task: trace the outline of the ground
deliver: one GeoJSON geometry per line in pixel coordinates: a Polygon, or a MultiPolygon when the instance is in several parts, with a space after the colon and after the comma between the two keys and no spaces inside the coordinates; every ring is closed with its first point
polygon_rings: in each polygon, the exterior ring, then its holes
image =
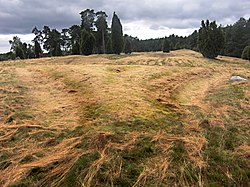
{"type": "Polygon", "coordinates": [[[199,53],[188,50],[180,50],[165,54],[160,52],[148,53],[134,53],[130,55],[107,55],[73,56],[0,62],[0,186],[249,186],[250,165],[249,161],[250,151],[249,131],[250,117],[250,63],[240,59],[220,56],[214,60],[205,59],[199,53]],[[239,75],[249,80],[242,82],[229,82],[231,75],[239,75]]]}

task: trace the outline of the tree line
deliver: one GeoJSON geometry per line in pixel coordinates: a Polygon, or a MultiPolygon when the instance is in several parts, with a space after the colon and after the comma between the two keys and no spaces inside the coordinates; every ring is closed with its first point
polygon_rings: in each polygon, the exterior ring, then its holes
{"type": "MultiPolygon", "coordinates": [[[[32,58],[38,58],[44,56],[48,56],[77,55],[89,55],[93,53],[102,54],[109,54],[113,53],[115,54],[119,54],[124,51],[125,46],[129,54],[131,50],[126,40],[124,40],[122,25],[119,18],[115,12],[113,14],[111,28],[108,28],[107,19],[107,14],[102,11],[94,12],[94,10],[86,9],[80,13],[81,21],[81,25],[72,25],[71,27],[63,29],[61,32],[54,28],[52,30],[49,26],[45,26],[40,30],[36,27],[33,28],[32,32],[35,36],[32,41],[33,45],[24,43],[21,42],[20,38],[14,35],[13,40],[8,41],[11,45],[11,51],[14,56],[21,59],[32,58]],[[47,51],[47,53],[43,53],[43,49],[47,51]]],[[[12,53],[8,53],[9,55],[12,53]]]]}
{"type": "Polygon", "coordinates": [[[144,40],[140,40],[137,38],[133,38],[133,45],[133,51],[140,52],[161,51],[162,44],[166,49],[166,44],[170,49],[165,51],[183,49],[189,49],[201,52],[205,57],[212,58],[217,53],[221,55],[228,56],[236,57],[250,60],[250,55],[248,55],[250,51],[250,17],[247,21],[245,18],[241,18],[235,23],[224,27],[218,26],[215,21],[210,22],[208,21],[202,21],[200,29],[198,31],[196,30],[190,35],[186,37],[178,36],[173,34],[168,37],[162,38],[150,39],[144,40]],[[213,53],[215,54],[206,54],[208,53],[213,53]],[[203,50],[209,50],[206,52],[203,50]]]}
{"type": "Polygon", "coordinates": [[[16,36],[9,42],[11,45],[11,51],[1,56],[0,59],[7,58],[13,59],[17,57],[22,59],[31,58],[37,58],[45,56],[79,55],[104,54],[119,54],[123,52],[127,54],[134,52],[142,52],[159,51],[168,52],[172,50],[184,49],[189,49],[201,52],[205,58],[214,58],[219,54],[228,56],[241,57],[244,59],[250,59],[250,19],[240,18],[237,22],[232,25],[228,25],[225,27],[217,26],[215,21],[211,22],[207,20],[201,22],[201,26],[199,30],[195,30],[192,34],[186,37],[178,36],[173,34],[164,38],[141,40],[136,37],[129,36],[123,33],[121,21],[115,12],[113,14],[111,26],[109,29],[107,22],[107,14],[102,11],[95,12],[95,10],[87,9],[79,13],[80,15],[81,21],[79,25],[73,25],[60,31],[56,29],[52,29],[48,26],[44,26],[40,31],[37,27],[33,28],[32,32],[35,36],[31,44],[22,43],[20,39],[16,36]],[[43,49],[49,52],[44,54],[43,49]]]}

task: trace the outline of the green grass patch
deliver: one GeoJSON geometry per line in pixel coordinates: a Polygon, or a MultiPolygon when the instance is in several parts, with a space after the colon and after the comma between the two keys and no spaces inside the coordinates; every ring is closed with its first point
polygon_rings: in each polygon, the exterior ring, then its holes
{"type": "MultiPolygon", "coordinates": [[[[216,91],[211,94],[209,94],[206,98],[207,101],[211,101],[218,104],[219,106],[223,106],[226,105],[238,108],[240,108],[240,102],[243,98],[244,100],[244,93],[243,88],[241,85],[232,83],[228,83],[226,86],[221,89],[216,91]]],[[[250,89],[250,88],[248,85],[249,89],[250,89]]]]}
{"type": "Polygon", "coordinates": [[[244,139],[242,139],[240,134],[238,133],[236,128],[223,129],[218,127],[218,128],[211,129],[207,132],[206,137],[208,141],[207,147],[204,151],[204,156],[207,160],[209,167],[205,171],[204,175],[208,184],[210,185],[227,186],[247,186],[249,179],[250,175],[249,171],[248,158],[235,154],[236,148],[244,143],[244,139]]]}
{"type": "Polygon", "coordinates": [[[120,55],[107,55],[106,58],[110,60],[117,60],[129,57],[136,56],[138,55],[134,54],[122,54],[120,55]]]}
{"type": "Polygon", "coordinates": [[[98,152],[94,152],[82,156],[79,158],[78,159],[67,173],[64,178],[63,180],[60,184],[61,187],[69,187],[67,186],[76,187],[81,186],[83,181],[82,180],[84,176],[84,174],[88,169],[91,163],[98,159],[100,156],[98,152]]]}

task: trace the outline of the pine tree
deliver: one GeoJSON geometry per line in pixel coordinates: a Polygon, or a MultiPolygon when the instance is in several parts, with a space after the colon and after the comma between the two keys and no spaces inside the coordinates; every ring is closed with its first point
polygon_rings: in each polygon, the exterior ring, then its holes
{"type": "Polygon", "coordinates": [[[114,12],[112,20],[111,33],[112,49],[114,53],[119,55],[122,52],[123,48],[123,35],[122,26],[120,21],[118,17],[115,13],[116,12],[114,12]]]}
{"type": "Polygon", "coordinates": [[[107,43],[106,50],[107,55],[108,54],[112,54],[113,52],[112,47],[112,43],[111,38],[109,38],[107,43]]]}
{"type": "Polygon", "coordinates": [[[35,57],[38,58],[39,58],[41,53],[42,53],[42,50],[40,45],[36,39],[34,46],[35,57]]]}
{"type": "Polygon", "coordinates": [[[95,22],[95,25],[97,29],[96,34],[97,47],[100,54],[106,53],[106,42],[108,31],[107,32],[108,27],[106,19],[108,17],[106,13],[102,11],[100,11],[96,13],[96,16],[97,18],[95,22]]]}
{"type": "Polygon", "coordinates": [[[170,44],[169,40],[165,37],[163,44],[163,52],[166,53],[170,52],[170,44]]]}
{"type": "Polygon", "coordinates": [[[180,43],[178,41],[175,46],[175,50],[178,50],[182,48],[180,43]]]}
{"type": "Polygon", "coordinates": [[[132,44],[130,40],[128,39],[125,40],[124,53],[127,54],[131,54],[132,52],[132,44]]]}
{"type": "Polygon", "coordinates": [[[77,41],[73,44],[72,49],[72,55],[80,55],[80,46],[78,42],[77,41]]]}
{"type": "Polygon", "coordinates": [[[250,60],[250,46],[246,46],[243,51],[241,57],[241,58],[246,60],[250,60]]]}
{"type": "Polygon", "coordinates": [[[217,26],[215,21],[214,21],[210,23],[207,19],[206,24],[203,20],[201,24],[201,28],[199,29],[198,46],[200,51],[204,57],[213,59],[214,58],[218,56],[223,47],[224,43],[224,36],[221,28],[217,26]]]}
{"type": "Polygon", "coordinates": [[[81,43],[80,48],[81,50],[81,54],[86,55],[91,55],[93,52],[94,45],[95,43],[95,39],[94,35],[90,32],[89,32],[84,29],[82,32],[81,37],[81,43]]]}
{"type": "Polygon", "coordinates": [[[24,54],[21,46],[17,46],[15,50],[16,57],[19,57],[20,59],[24,59],[24,54]]]}
{"type": "Polygon", "coordinates": [[[81,12],[80,11],[81,19],[81,28],[86,30],[89,31],[93,30],[93,27],[95,18],[95,14],[93,8],[92,10],[88,9],[85,10],[81,12]]]}

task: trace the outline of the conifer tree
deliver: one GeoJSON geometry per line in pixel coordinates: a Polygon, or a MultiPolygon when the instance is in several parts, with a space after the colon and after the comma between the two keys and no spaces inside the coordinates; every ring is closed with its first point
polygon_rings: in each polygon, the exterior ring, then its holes
{"type": "Polygon", "coordinates": [[[223,47],[224,43],[224,36],[221,27],[217,27],[216,22],[214,21],[210,23],[208,19],[206,22],[206,24],[202,19],[201,28],[199,29],[198,44],[199,50],[202,54],[204,57],[213,59],[219,55],[223,47]]]}
{"type": "Polygon", "coordinates": [[[72,49],[72,55],[80,55],[80,46],[78,41],[77,41],[73,44],[72,49]]]}
{"type": "Polygon", "coordinates": [[[83,30],[81,36],[81,43],[80,47],[81,51],[81,54],[86,55],[91,55],[93,52],[94,45],[95,43],[95,39],[94,35],[90,32],[84,29],[83,30]]]}
{"type": "Polygon", "coordinates": [[[89,31],[93,30],[95,15],[94,10],[87,9],[85,10],[81,12],[80,11],[81,19],[81,28],[86,30],[89,31]]]}
{"type": "Polygon", "coordinates": [[[106,50],[107,55],[108,54],[112,54],[113,52],[112,47],[112,43],[111,38],[109,38],[107,43],[106,50]]]}
{"type": "Polygon", "coordinates": [[[130,40],[128,39],[125,40],[124,53],[127,54],[131,54],[132,52],[132,44],[130,40]]]}
{"type": "Polygon", "coordinates": [[[35,41],[34,47],[35,57],[38,58],[39,58],[41,53],[42,53],[42,50],[40,45],[36,39],[35,41]]]}
{"type": "Polygon", "coordinates": [[[242,59],[249,60],[250,62],[250,46],[246,46],[243,51],[242,54],[241,58],[242,56],[242,59]]]}
{"type": "Polygon", "coordinates": [[[169,40],[165,37],[163,44],[163,52],[166,53],[170,52],[170,44],[169,40]]]}
{"type": "Polygon", "coordinates": [[[113,52],[114,53],[119,55],[122,52],[123,48],[123,35],[122,26],[120,21],[118,17],[115,12],[114,12],[112,20],[111,33],[112,48],[113,52]]]}
{"type": "Polygon", "coordinates": [[[108,27],[106,19],[108,17],[106,13],[102,11],[100,11],[96,13],[96,16],[97,18],[95,22],[95,25],[97,29],[96,34],[97,47],[100,54],[104,53],[105,55],[106,51],[106,41],[108,33],[108,27]]]}

